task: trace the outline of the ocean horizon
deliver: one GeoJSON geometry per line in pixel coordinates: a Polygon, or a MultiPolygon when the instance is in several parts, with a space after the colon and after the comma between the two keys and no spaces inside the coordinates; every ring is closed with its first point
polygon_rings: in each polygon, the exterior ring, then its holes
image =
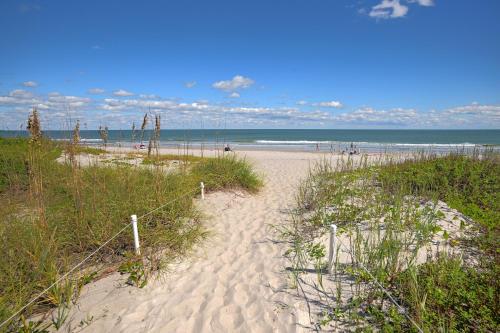
{"type": "MultiPolygon", "coordinates": [[[[236,149],[295,150],[347,150],[352,146],[362,151],[372,152],[385,151],[413,151],[420,150],[449,151],[490,146],[495,149],[500,149],[500,129],[468,130],[407,129],[403,130],[363,129],[163,129],[160,133],[160,145],[167,147],[174,147],[187,144],[191,146],[203,145],[207,148],[217,148],[227,144],[236,149]]],[[[136,130],[134,139],[131,130],[108,130],[108,145],[131,146],[140,143],[140,131],[136,130]]],[[[103,144],[98,130],[81,130],[80,134],[82,143],[93,145],[103,144]]],[[[54,140],[70,140],[72,131],[48,130],[43,134],[54,140]]],[[[1,130],[0,137],[24,137],[29,134],[25,131],[9,131],[1,130]]],[[[143,142],[147,142],[153,130],[145,130],[143,142]]]]}

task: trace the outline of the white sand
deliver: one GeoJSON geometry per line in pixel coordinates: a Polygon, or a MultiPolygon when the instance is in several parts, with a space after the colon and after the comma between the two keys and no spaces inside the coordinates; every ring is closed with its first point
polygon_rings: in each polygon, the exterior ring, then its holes
{"type": "MultiPolygon", "coordinates": [[[[265,180],[265,185],[261,192],[255,195],[235,192],[219,192],[206,195],[206,201],[197,200],[197,207],[209,217],[205,224],[212,233],[211,237],[197,248],[195,255],[171,267],[172,271],[162,280],[151,281],[144,289],[124,285],[127,278],[116,273],[89,285],[85,286],[76,306],[72,309],[64,326],[60,331],[85,332],[298,332],[319,329],[311,324],[304,292],[309,302],[312,320],[317,321],[326,300],[317,289],[317,275],[312,271],[301,276],[303,290],[290,288],[290,282],[285,269],[289,263],[282,257],[288,246],[277,241],[278,237],[272,230],[272,225],[280,224],[290,218],[288,210],[295,205],[294,197],[300,181],[306,177],[309,169],[319,160],[328,159],[335,165],[340,156],[322,153],[261,151],[244,151],[235,153],[246,157],[265,180]]],[[[459,213],[439,202],[439,208],[446,216],[439,224],[453,236],[458,235],[457,222],[464,219],[459,213]]],[[[353,287],[351,279],[341,277],[342,300],[353,296],[353,287]]],[[[324,276],[324,286],[329,290],[335,290],[335,282],[331,276],[324,276]]],[[[333,331],[350,330],[341,321],[333,325],[333,331]]],[[[340,251],[339,262],[350,262],[348,251],[340,251]]],[[[87,160],[81,159],[80,164],[98,163],[96,157],[87,156],[87,160]]],[[[430,251],[444,247],[442,240],[436,239],[430,251]]],[[[161,153],[177,154],[178,150],[162,149],[161,153]]],[[[328,248],[328,238],[326,234],[320,239],[328,248]]],[[[204,156],[213,156],[216,152],[207,150],[204,156]]],[[[425,261],[426,253],[422,252],[418,261],[425,261]]],[[[123,153],[130,150],[119,148],[114,153],[123,153]]],[[[134,159],[133,163],[139,165],[140,161],[134,159]]],[[[198,156],[199,151],[189,151],[198,156]]],[[[355,163],[360,156],[354,156],[355,163]]],[[[346,244],[348,239],[341,237],[346,244]]]]}
{"type": "MultiPolygon", "coordinates": [[[[236,153],[246,157],[264,177],[265,185],[261,192],[255,195],[228,192],[207,194],[205,201],[199,201],[198,205],[203,212],[211,217],[206,223],[213,234],[198,251],[194,257],[174,267],[164,280],[152,282],[143,289],[123,285],[124,278],[115,274],[84,287],[82,294],[61,331],[93,332],[293,332],[301,329],[297,322],[306,321],[304,311],[300,310],[304,305],[286,290],[288,279],[284,272],[286,263],[282,256],[287,244],[278,244],[269,226],[289,218],[287,208],[294,206],[294,196],[300,180],[306,177],[309,167],[322,158],[332,158],[331,154],[289,152],[249,151],[236,153]]],[[[204,152],[207,156],[215,152],[204,152]]]]}

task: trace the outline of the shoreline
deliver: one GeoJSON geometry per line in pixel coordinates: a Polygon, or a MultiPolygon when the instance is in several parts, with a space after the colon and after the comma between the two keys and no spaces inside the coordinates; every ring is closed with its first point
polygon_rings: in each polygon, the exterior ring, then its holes
{"type": "MultiPolygon", "coordinates": [[[[211,156],[217,156],[234,153],[234,154],[277,153],[302,154],[309,154],[312,156],[333,156],[337,157],[360,156],[382,156],[386,155],[391,156],[405,156],[423,153],[430,154],[446,154],[451,151],[415,150],[395,151],[390,150],[386,151],[368,151],[362,150],[352,154],[347,151],[343,152],[326,150],[304,149],[281,149],[276,147],[262,148],[258,147],[232,148],[230,152],[225,152],[222,145],[218,148],[212,147],[207,147],[203,148],[190,146],[186,147],[178,146],[180,147],[159,147],[159,154],[187,155],[202,156],[206,155],[211,156]]],[[[101,148],[113,153],[128,153],[133,152],[143,154],[147,154],[148,148],[139,149],[132,146],[123,146],[109,145],[105,147],[82,143],[82,146],[93,148],[101,148]]],[[[467,153],[473,153],[474,149],[464,151],[467,153]]],[[[458,152],[463,153],[463,150],[458,152]]]]}

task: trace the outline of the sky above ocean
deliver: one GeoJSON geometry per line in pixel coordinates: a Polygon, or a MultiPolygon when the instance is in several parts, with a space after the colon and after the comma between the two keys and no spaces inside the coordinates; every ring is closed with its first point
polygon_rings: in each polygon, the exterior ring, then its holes
{"type": "Polygon", "coordinates": [[[35,107],[39,110],[45,129],[68,129],[79,119],[83,128],[94,129],[101,126],[117,129],[139,126],[145,112],[161,115],[163,128],[358,128],[374,129],[439,128],[461,129],[500,128],[500,0],[418,0],[196,1],[25,1],[2,0],[0,8],[0,130],[17,129],[24,126],[30,110],[35,107]]]}

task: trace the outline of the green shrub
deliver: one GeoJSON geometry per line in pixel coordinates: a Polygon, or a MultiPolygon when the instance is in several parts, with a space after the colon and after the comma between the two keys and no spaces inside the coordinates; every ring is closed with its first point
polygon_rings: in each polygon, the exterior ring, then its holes
{"type": "Polygon", "coordinates": [[[452,154],[442,157],[432,157],[414,161],[410,160],[402,163],[381,167],[378,178],[383,184],[385,188],[390,189],[394,192],[402,188],[406,193],[437,198],[446,202],[452,207],[460,211],[487,227],[496,228],[500,219],[500,158],[498,154],[490,153],[483,157],[452,154]]]}
{"type": "Polygon", "coordinates": [[[459,259],[443,256],[435,261],[411,268],[400,276],[397,282],[396,289],[411,311],[411,315],[429,331],[464,332],[468,331],[483,332],[498,332],[500,328],[498,320],[499,309],[498,298],[498,292],[500,285],[497,278],[499,272],[494,270],[487,270],[479,271],[475,268],[465,267],[459,259]]]}
{"type": "Polygon", "coordinates": [[[173,161],[188,163],[198,162],[204,160],[204,158],[198,156],[190,155],[184,155],[166,154],[163,154],[159,155],[145,156],[142,162],[142,163],[147,165],[151,164],[158,165],[163,165],[173,161]]]}
{"type": "Polygon", "coordinates": [[[99,148],[92,147],[86,146],[76,145],[78,146],[73,146],[74,152],[76,154],[83,154],[96,155],[100,155],[106,153],[106,150],[99,148]]]}
{"type": "Polygon", "coordinates": [[[218,190],[226,188],[237,187],[253,192],[257,191],[262,185],[261,177],[255,172],[247,161],[234,156],[226,156],[221,157],[205,159],[193,166],[192,172],[200,181],[204,181],[207,190],[218,190]]]}

